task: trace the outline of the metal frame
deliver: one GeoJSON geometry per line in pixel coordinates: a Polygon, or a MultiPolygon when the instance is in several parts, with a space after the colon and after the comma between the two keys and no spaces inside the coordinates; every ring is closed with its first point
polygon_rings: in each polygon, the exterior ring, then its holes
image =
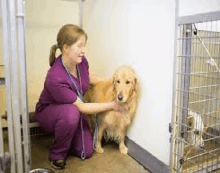
{"type": "Polygon", "coordinates": [[[79,6],[79,25],[82,29],[83,25],[83,0],[78,0],[79,6]]]}
{"type": "Polygon", "coordinates": [[[21,98],[21,110],[23,130],[23,138],[24,158],[24,166],[25,172],[29,172],[30,170],[31,161],[30,156],[30,144],[29,133],[29,129],[28,125],[29,121],[28,107],[27,105],[28,101],[27,94],[27,85],[26,78],[27,80],[26,73],[26,47],[25,42],[26,42],[25,38],[26,32],[25,12],[25,8],[23,0],[17,0],[17,16],[16,14],[17,20],[17,29],[18,43],[19,41],[18,48],[18,57],[20,69],[20,78],[21,98]]]}
{"type": "Polygon", "coordinates": [[[172,113],[171,128],[170,130],[171,134],[170,147],[170,171],[172,172],[174,156],[172,153],[175,147],[174,138],[174,132],[176,132],[176,128],[177,128],[174,124],[177,117],[176,116],[177,114],[175,113],[176,97],[176,90],[175,92],[176,84],[176,59],[177,51],[176,47],[177,43],[177,36],[178,24],[177,20],[179,16],[179,0],[176,0],[175,15],[175,25],[174,42],[174,52],[173,69],[173,82],[172,105],[172,113]]]}
{"type": "MultiPolygon", "coordinates": [[[[9,149],[11,160],[11,172],[14,173],[15,173],[15,154],[14,139],[12,115],[12,106],[11,89],[11,85],[10,66],[10,56],[9,52],[10,48],[9,39],[7,38],[10,38],[9,30],[10,26],[9,25],[9,21],[7,13],[8,9],[8,1],[6,0],[1,0],[1,8],[2,20],[3,38],[3,54],[5,66],[4,71],[5,69],[5,74],[6,80],[5,78],[6,94],[7,112],[8,124],[9,142],[9,149]]],[[[4,145],[2,144],[0,144],[0,145],[4,145]]]]}
{"type": "MultiPolygon", "coordinates": [[[[3,141],[4,143],[3,138],[2,126],[2,122],[0,117],[0,157],[3,157],[4,155],[4,144],[3,141]],[[2,144],[2,145],[1,146],[1,144],[2,144]]],[[[3,171],[0,165],[0,173],[3,173],[3,171]]]]}
{"type": "Polygon", "coordinates": [[[24,172],[23,169],[22,146],[21,139],[21,135],[20,112],[19,97],[19,93],[18,84],[19,86],[18,79],[19,76],[18,71],[18,52],[17,54],[18,48],[17,36],[16,15],[17,11],[16,7],[15,3],[16,4],[15,0],[9,0],[9,7],[10,15],[9,13],[10,33],[10,48],[11,56],[10,58],[11,62],[10,67],[12,79],[12,96],[11,94],[12,100],[12,110],[13,114],[12,115],[13,119],[14,133],[15,142],[16,160],[16,164],[18,172],[24,172]]]}
{"type": "MultiPolygon", "coordinates": [[[[176,107],[177,97],[179,97],[176,93],[177,83],[176,79],[177,59],[176,60],[177,54],[177,36],[178,26],[180,25],[184,25],[190,27],[189,30],[191,30],[192,24],[193,23],[199,23],[220,20],[220,11],[218,11],[207,13],[193,15],[187,16],[179,17],[179,0],[176,0],[175,21],[175,33],[174,40],[175,38],[174,45],[174,57],[173,84],[173,93],[172,114],[172,126],[171,131],[172,129],[171,138],[171,142],[170,163],[170,168],[171,172],[180,172],[174,170],[174,164],[178,165],[179,164],[179,160],[175,160],[174,155],[173,153],[177,146],[179,146],[178,151],[174,152],[179,153],[179,156],[183,155],[183,151],[184,143],[184,139],[185,135],[181,136],[181,134],[179,134],[179,130],[180,131],[184,132],[184,129],[180,130],[176,123],[176,121],[179,117],[176,115],[180,116],[180,117],[182,124],[185,124],[187,120],[187,110],[185,110],[178,109],[182,111],[177,111],[176,107]],[[182,140],[175,141],[175,135],[179,137],[182,140]]],[[[184,78],[182,80],[183,87],[182,91],[184,91],[186,95],[189,93],[189,88],[185,85],[190,85],[188,79],[184,78]]],[[[188,63],[188,65],[183,67],[182,68],[181,72],[183,72],[186,74],[190,74],[185,67],[186,67],[190,69],[190,62],[188,62],[184,60],[186,62],[182,62],[182,64],[188,63]]],[[[187,48],[183,48],[180,50],[186,50],[185,54],[184,52],[184,57],[186,57],[190,56],[192,50],[188,50],[191,52],[188,52],[187,48]]],[[[184,104],[185,100],[189,100],[184,95],[177,99],[182,99],[181,103],[184,104]]],[[[216,167],[216,165],[212,165],[212,168],[211,167],[207,167],[207,169],[211,170],[212,169],[216,167]]],[[[189,44],[184,44],[189,46],[189,48],[191,47],[191,43],[187,43],[189,44]]],[[[182,108],[188,107],[183,105],[181,107],[182,108]]],[[[187,36],[183,38],[187,40],[187,36]]],[[[190,35],[189,38],[193,38],[190,35]]],[[[186,60],[188,59],[187,57],[186,60]]]]}
{"type": "MultiPolygon", "coordinates": [[[[176,20],[177,25],[186,24],[196,23],[200,23],[208,21],[213,21],[220,20],[220,15],[219,11],[214,11],[216,12],[212,12],[199,14],[187,16],[178,17],[178,14],[175,15],[177,15],[176,20]]],[[[180,0],[175,0],[178,1],[180,0]]]]}
{"type": "MultiPolygon", "coordinates": [[[[27,93],[26,70],[26,32],[25,9],[25,5],[23,0],[1,0],[2,30],[3,28],[3,49],[4,65],[0,65],[6,67],[4,68],[5,74],[5,80],[6,96],[8,128],[9,150],[10,157],[11,161],[11,173],[29,173],[31,168],[30,141],[30,128],[39,126],[39,123],[29,123],[29,118],[27,100],[27,93]],[[20,121],[20,114],[22,117],[22,124],[20,121]],[[21,132],[24,132],[22,137],[21,132]]],[[[0,120],[0,162],[8,154],[4,153],[4,149],[1,117],[0,120]]],[[[79,26],[82,27],[83,23],[83,0],[73,0],[79,2],[79,26]]],[[[0,164],[0,173],[5,172],[1,168],[0,164]]]]}

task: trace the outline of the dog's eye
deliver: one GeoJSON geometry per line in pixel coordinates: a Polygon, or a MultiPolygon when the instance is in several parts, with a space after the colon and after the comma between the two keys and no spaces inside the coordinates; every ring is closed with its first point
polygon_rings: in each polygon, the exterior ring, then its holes
{"type": "Polygon", "coordinates": [[[115,82],[120,83],[120,81],[118,80],[115,82]]]}
{"type": "Polygon", "coordinates": [[[126,84],[129,84],[130,82],[131,81],[126,81],[126,84]]]}

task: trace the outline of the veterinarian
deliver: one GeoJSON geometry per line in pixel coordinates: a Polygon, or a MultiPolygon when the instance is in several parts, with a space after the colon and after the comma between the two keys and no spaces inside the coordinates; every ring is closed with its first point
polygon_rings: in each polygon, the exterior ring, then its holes
{"type": "Polygon", "coordinates": [[[63,26],[59,31],[57,37],[57,44],[53,45],[50,52],[49,61],[51,67],[48,72],[45,81],[43,90],[36,106],[35,117],[36,120],[45,131],[54,134],[55,138],[54,142],[48,154],[53,168],[62,169],[66,166],[65,160],[68,152],[71,151],[79,157],[83,159],[88,158],[92,155],[93,152],[92,137],[88,123],[85,114],[92,114],[110,110],[121,111],[126,110],[114,101],[106,103],[83,103],[83,96],[87,89],[89,84],[98,79],[89,75],[89,67],[88,62],[85,56],[85,46],[87,39],[87,35],[84,30],[75,25],[69,24],[63,26]],[[55,54],[58,47],[61,51],[61,55],[56,58],[55,54]]]}

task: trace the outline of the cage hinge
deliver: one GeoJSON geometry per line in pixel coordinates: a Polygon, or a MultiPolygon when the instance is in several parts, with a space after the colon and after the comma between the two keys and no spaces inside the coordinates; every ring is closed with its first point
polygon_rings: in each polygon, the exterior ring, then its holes
{"type": "Polygon", "coordinates": [[[4,77],[0,77],[0,85],[4,85],[5,83],[5,78],[4,77]]]}
{"type": "Polygon", "coordinates": [[[169,131],[171,134],[172,130],[172,125],[173,124],[169,123],[169,131]]]}
{"type": "Polygon", "coordinates": [[[170,144],[172,140],[172,125],[173,124],[169,123],[169,132],[171,133],[171,137],[169,139],[170,144]]]}
{"type": "Polygon", "coordinates": [[[172,141],[172,134],[171,137],[169,139],[169,143],[173,142],[172,141]]]}
{"type": "Polygon", "coordinates": [[[6,154],[5,152],[3,156],[0,156],[0,170],[4,172],[5,171],[9,168],[11,167],[11,158],[9,153],[7,151],[6,154]]]}

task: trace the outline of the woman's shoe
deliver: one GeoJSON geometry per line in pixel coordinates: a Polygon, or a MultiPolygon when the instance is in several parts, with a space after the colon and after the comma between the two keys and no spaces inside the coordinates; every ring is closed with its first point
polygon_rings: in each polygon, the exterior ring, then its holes
{"type": "Polygon", "coordinates": [[[50,159],[51,163],[51,166],[56,169],[64,169],[64,168],[66,164],[65,159],[60,159],[55,161],[50,159]]]}

